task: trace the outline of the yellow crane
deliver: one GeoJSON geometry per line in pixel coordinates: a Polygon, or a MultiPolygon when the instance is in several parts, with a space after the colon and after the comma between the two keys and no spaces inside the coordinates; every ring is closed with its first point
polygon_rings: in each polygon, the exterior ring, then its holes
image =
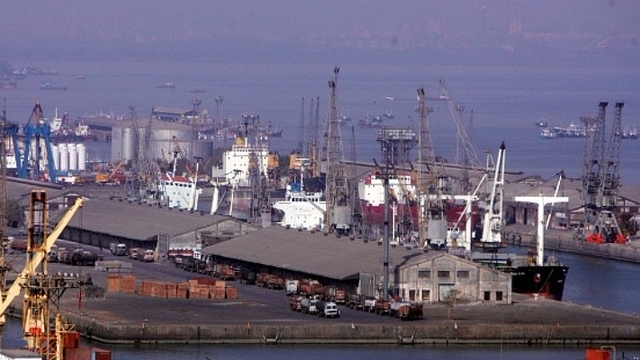
{"type": "Polygon", "coordinates": [[[74,215],[83,205],[83,199],[78,197],[65,213],[53,230],[48,229],[46,194],[44,190],[33,190],[31,194],[30,205],[29,228],[28,232],[26,262],[24,267],[10,287],[2,292],[2,300],[0,304],[0,327],[4,327],[6,311],[14,299],[25,289],[23,304],[23,331],[29,349],[40,352],[44,359],[62,359],[61,322],[57,315],[53,335],[50,328],[49,305],[52,293],[58,289],[65,288],[65,284],[69,283],[68,287],[78,286],[70,283],[77,282],[77,278],[72,276],[67,278],[61,275],[49,276],[47,266],[46,257],[55,242],[74,215]]]}

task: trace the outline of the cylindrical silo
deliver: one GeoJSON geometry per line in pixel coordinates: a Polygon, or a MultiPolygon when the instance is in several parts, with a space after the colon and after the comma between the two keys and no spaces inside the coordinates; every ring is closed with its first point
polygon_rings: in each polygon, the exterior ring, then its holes
{"type": "Polygon", "coordinates": [[[60,163],[59,170],[69,170],[69,157],[68,148],[67,144],[62,143],[57,147],[59,148],[60,158],[60,163]]]}
{"type": "Polygon", "coordinates": [[[72,171],[78,170],[78,158],[76,144],[74,143],[70,143],[66,145],[68,146],[68,148],[69,168],[69,170],[74,170],[72,171]]]}
{"type": "Polygon", "coordinates": [[[60,170],[60,155],[58,145],[52,145],[51,147],[52,155],[54,162],[54,166],[56,170],[60,170]]]}
{"type": "Polygon", "coordinates": [[[85,171],[86,169],[86,158],[87,160],[86,153],[86,147],[84,144],[80,143],[76,145],[76,146],[78,158],[78,170],[81,171],[85,171]]]}
{"type": "Polygon", "coordinates": [[[122,146],[123,144],[122,153],[122,159],[133,159],[134,155],[135,143],[135,135],[131,127],[124,127],[123,130],[123,139],[122,146]]]}

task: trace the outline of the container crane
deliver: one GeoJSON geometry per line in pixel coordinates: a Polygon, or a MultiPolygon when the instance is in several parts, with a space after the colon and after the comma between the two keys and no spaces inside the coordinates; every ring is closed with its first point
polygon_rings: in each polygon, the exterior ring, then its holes
{"type": "Polygon", "coordinates": [[[26,262],[24,267],[10,287],[2,289],[2,300],[0,304],[0,327],[4,326],[6,312],[11,303],[20,293],[23,288],[25,292],[23,304],[23,331],[29,349],[39,352],[46,360],[63,359],[63,346],[62,335],[63,327],[59,316],[56,317],[55,325],[51,326],[50,321],[49,301],[57,301],[67,288],[75,288],[79,286],[78,277],[71,275],[49,275],[46,256],[51,250],[52,246],[78,210],[83,206],[83,198],[77,198],[64,214],[53,230],[48,230],[48,215],[46,199],[46,194],[44,190],[35,190],[31,192],[26,262]]]}

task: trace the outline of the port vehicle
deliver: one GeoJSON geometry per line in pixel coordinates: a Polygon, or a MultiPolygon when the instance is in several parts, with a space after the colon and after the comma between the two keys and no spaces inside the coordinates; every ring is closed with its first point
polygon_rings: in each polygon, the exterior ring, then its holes
{"type": "Polygon", "coordinates": [[[146,249],[148,250],[144,250],[143,254],[140,258],[142,261],[147,262],[151,262],[155,261],[155,254],[154,250],[146,249]]]}
{"type": "Polygon", "coordinates": [[[336,303],[332,301],[328,301],[318,300],[316,303],[316,307],[318,311],[318,315],[322,317],[338,317],[340,316],[340,312],[338,308],[336,303]]]}
{"type": "Polygon", "coordinates": [[[297,295],[293,295],[289,297],[289,304],[292,311],[296,311],[301,312],[302,310],[302,305],[301,300],[302,302],[302,297],[297,295]]]}
{"type": "Polygon", "coordinates": [[[324,291],[324,287],[319,281],[310,279],[304,279],[299,282],[298,290],[299,294],[305,296],[323,295],[324,291]]]}
{"type": "Polygon", "coordinates": [[[287,296],[293,295],[298,293],[299,280],[293,279],[289,279],[285,280],[285,288],[287,296]]]}
{"type": "Polygon", "coordinates": [[[391,302],[390,307],[391,311],[390,315],[401,319],[402,320],[415,320],[423,318],[423,308],[422,304],[417,303],[401,302],[391,302]]]}
{"type": "Polygon", "coordinates": [[[319,301],[315,298],[312,298],[302,297],[301,302],[301,312],[305,314],[309,314],[314,315],[318,313],[317,302],[319,301]]]}
{"type": "Polygon", "coordinates": [[[239,268],[240,280],[241,283],[253,285],[256,284],[256,273],[250,269],[244,266],[243,266],[239,268]]]}
{"type": "Polygon", "coordinates": [[[134,260],[138,260],[140,255],[141,252],[142,254],[142,250],[138,248],[131,248],[129,252],[129,255],[130,259],[134,260]]]}
{"type": "Polygon", "coordinates": [[[110,246],[110,250],[113,255],[118,256],[126,256],[127,254],[127,248],[126,244],[122,243],[111,242],[110,246]]]}

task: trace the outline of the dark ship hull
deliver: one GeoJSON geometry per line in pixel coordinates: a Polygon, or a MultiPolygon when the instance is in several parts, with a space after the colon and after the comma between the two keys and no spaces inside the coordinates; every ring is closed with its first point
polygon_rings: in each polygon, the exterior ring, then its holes
{"type": "Polygon", "coordinates": [[[512,292],[524,294],[555,300],[561,301],[563,296],[565,281],[568,271],[568,267],[560,265],[549,265],[545,266],[523,266],[517,267],[512,270],[512,292]]]}

